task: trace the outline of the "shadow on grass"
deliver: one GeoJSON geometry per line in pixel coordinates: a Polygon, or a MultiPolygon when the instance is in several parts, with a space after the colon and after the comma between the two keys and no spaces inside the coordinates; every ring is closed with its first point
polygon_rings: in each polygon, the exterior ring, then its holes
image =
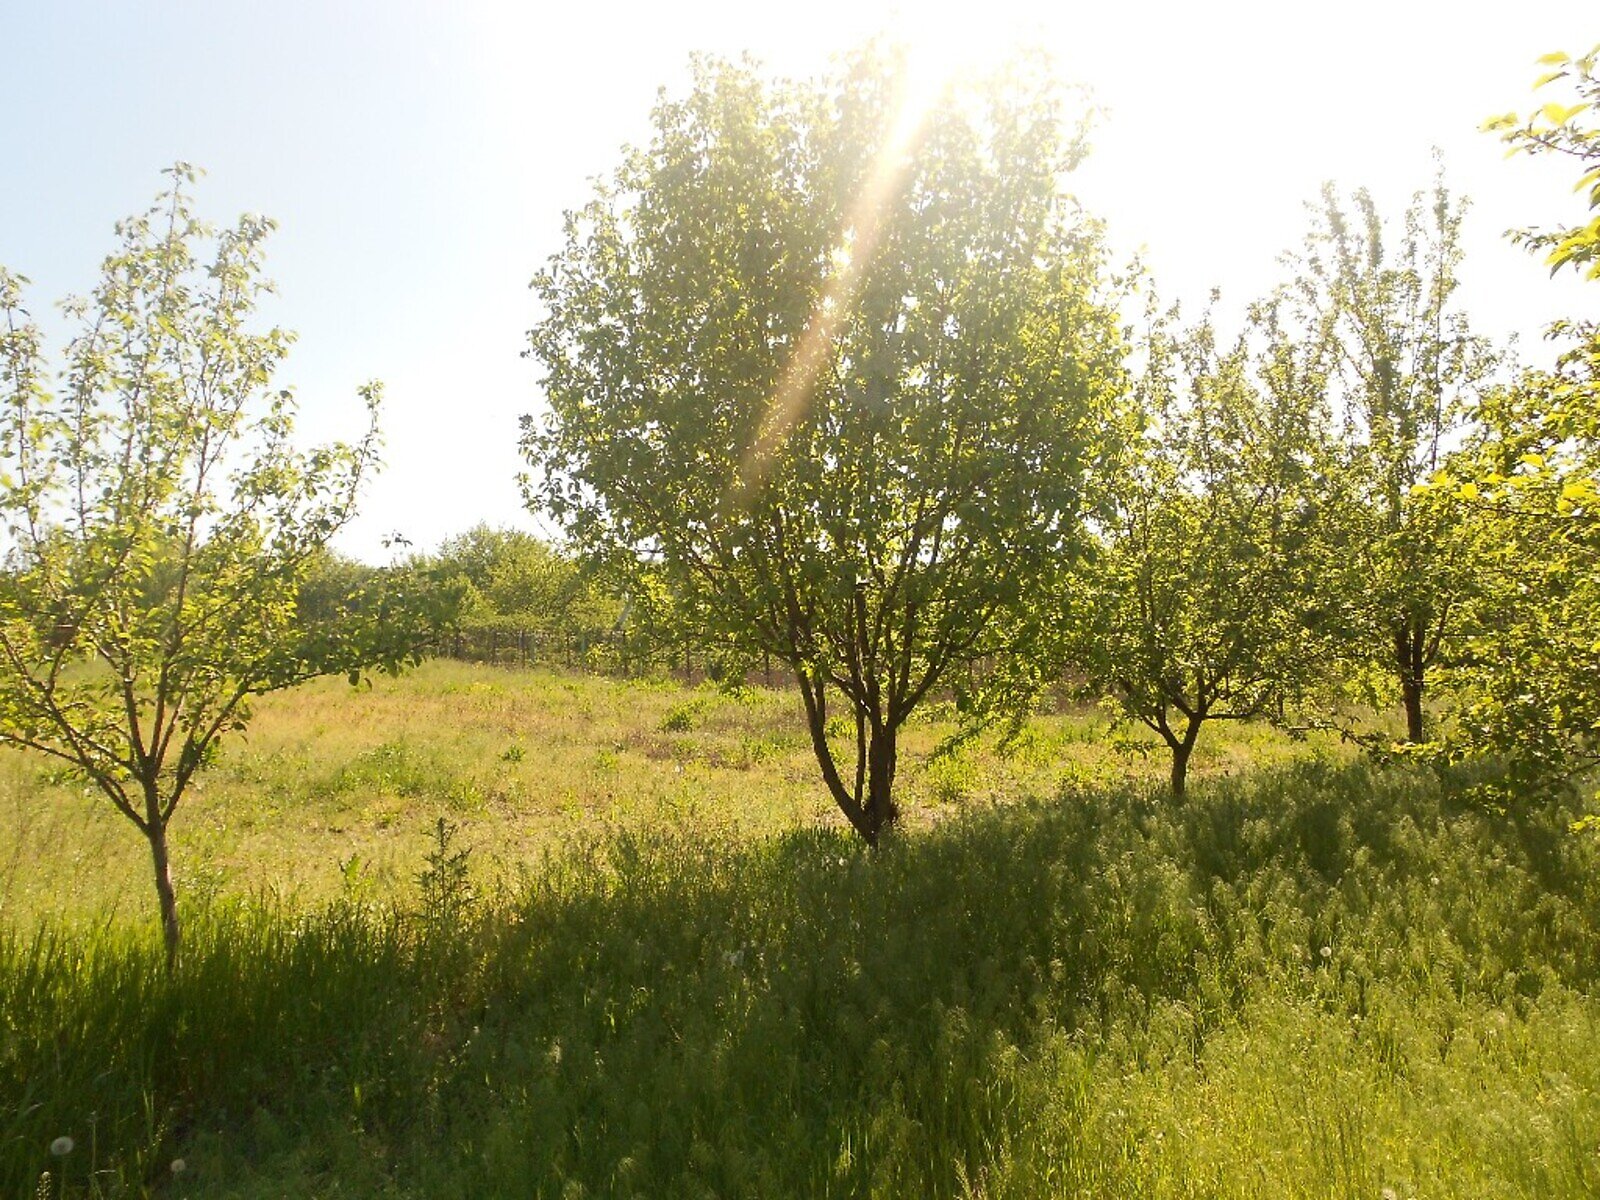
{"type": "MultiPolygon", "coordinates": [[[[170,982],[160,974],[156,949],[117,933],[39,936],[0,943],[0,1191],[31,1194],[43,1170],[73,1190],[161,1189],[182,1154],[184,1195],[256,1195],[302,1189],[360,1195],[956,1195],[982,1193],[1039,1106],[1103,1059],[1135,1073],[1174,1047],[1195,1064],[1212,1036],[1266,997],[1361,1018],[1381,988],[1422,1014],[1472,1001],[1516,1011],[1550,988],[1586,992],[1600,973],[1600,875],[1592,841],[1528,837],[1526,826],[1564,827],[1560,810],[1507,823],[1461,806],[1429,776],[1307,765],[1197,789],[1181,808],[1155,794],[1091,793],[1037,805],[975,812],[868,853],[844,835],[811,830],[751,843],[704,841],[691,830],[596,839],[547,858],[524,891],[484,901],[445,921],[348,904],[305,915],[261,905],[218,906],[192,917],[184,965],[170,982]],[[1079,1058],[1041,1085],[1034,1063],[1060,1060],[1064,1044],[1079,1058]],[[72,1153],[52,1159],[47,1148],[60,1135],[74,1138],[72,1153]]],[[[1069,1127],[1053,1135],[1065,1147],[1085,1131],[1069,1127]]]]}

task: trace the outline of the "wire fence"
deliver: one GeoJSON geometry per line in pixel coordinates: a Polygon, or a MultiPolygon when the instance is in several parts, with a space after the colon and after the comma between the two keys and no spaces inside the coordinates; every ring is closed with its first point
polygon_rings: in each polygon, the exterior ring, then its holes
{"type": "MultiPolygon", "coordinates": [[[[656,641],[623,631],[589,632],[512,628],[461,628],[443,635],[435,645],[435,653],[441,657],[507,667],[547,667],[580,670],[621,677],[636,677],[664,673],[689,682],[699,682],[712,677],[707,656],[691,646],[664,648],[656,641]]],[[[771,687],[781,685],[790,678],[782,663],[765,656],[747,678],[771,687]]]]}

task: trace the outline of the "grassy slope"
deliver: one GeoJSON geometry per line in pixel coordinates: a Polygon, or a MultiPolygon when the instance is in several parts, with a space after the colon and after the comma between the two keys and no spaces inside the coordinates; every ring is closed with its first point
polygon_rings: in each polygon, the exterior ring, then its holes
{"type": "MultiPolygon", "coordinates": [[[[527,804],[521,825],[488,800],[463,806],[484,851],[519,828],[551,849],[519,880],[419,893],[397,881],[406,913],[349,890],[329,906],[212,901],[192,908],[187,960],[169,983],[144,924],[124,922],[0,941],[0,1194],[26,1194],[51,1167],[50,1185],[193,1196],[946,1196],[1579,1197],[1600,1191],[1600,852],[1552,809],[1515,821],[1478,814],[1430,777],[1308,761],[1241,779],[1206,779],[1181,809],[1140,784],[1078,786],[1047,800],[945,808],[875,856],[826,824],[796,760],[775,753],[747,771],[708,761],[749,736],[785,736],[759,707],[708,703],[684,734],[690,782],[642,792],[668,712],[699,697],[573,680],[573,699],[618,736],[585,746],[580,715],[546,717],[550,764],[509,763],[536,778],[593,787],[595,761],[643,798],[607,818],[527,804]],[[740,802],[748,820],[704,831],[671,816],[689,794],[740,802]],[[45,1147],[62,1133],[79,1144],[59,1161],[45,1147]]],[[[347,765],[381,744],[504,778],[473,755],[507,739],[503,723],[422,736],[477,683],[551,699],[569,684],[441,669],[368,699],[331,739],[347,765]]],[[[1123,764],[1063,720],[1019,763],[978,755],[966,784],[1018,793],[1123,764]]],[[[307,757],[301,804],[326,813],[364,812],[328,762],[307,757]]],[[[215,810],[248,808],[244,755],[219,763],[210,783],[215,810]]],[[[342,693],[318,690],[282,714],[282,730],[333,716],[342,693]]],[[[266,860],[235,849],[234,883],[266,860]]],[[[956,795],[934,772],[912,786],[956,795]]]]}

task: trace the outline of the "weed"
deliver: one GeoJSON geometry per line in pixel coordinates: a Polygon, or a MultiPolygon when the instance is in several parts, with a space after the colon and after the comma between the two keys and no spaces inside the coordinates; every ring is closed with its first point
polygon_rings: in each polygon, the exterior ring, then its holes
{"type": "Polygon", "coordinates": [[[431,843],[424,868],[416,877],[419,899],[418,917],[424,929],[433,934],[443,934],[458,926],[477,898],[471,883],[469,861],[472,851],[471,847],[456,847],[460,827],[439,816],[431,830],[431,843]]]}
{"type": "Polygon", "coordinates": [[[663,732],[688,732],[694,727],[695,719],[706,707],[705,697],[695,696],[688,700],[672,707],[661,721],[660,728],[663,732]]]}

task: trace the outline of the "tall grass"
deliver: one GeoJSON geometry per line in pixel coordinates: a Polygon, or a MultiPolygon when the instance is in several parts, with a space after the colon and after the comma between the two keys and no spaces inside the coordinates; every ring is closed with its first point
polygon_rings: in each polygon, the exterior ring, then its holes
{"type": "Polygon", "coordinates": [[[1245,781],[1210,781],[1179,808],[1150,791],[1096,790],[953,818],[869,853],[827,829],[741,839],[669,831],[600,833],[547,854],[522,885],[473,900],[462,877],[434,875],[409,907],[343,902],[315,909],[220,900],[191,915],[184,962],[171,980],[159,971],[159,948],[116,924],[0,941],[0,1193],[58,1192],[203,1196],[991,1196],[1579,1197],[1600,1190],[1600,856],[1555,807],[1509,819],[1473,811],[1431,776],[1306,764],[1245,781]],[[65,1135],[75,1148],[52,1158],[50,1141],[65,1135]]]}

